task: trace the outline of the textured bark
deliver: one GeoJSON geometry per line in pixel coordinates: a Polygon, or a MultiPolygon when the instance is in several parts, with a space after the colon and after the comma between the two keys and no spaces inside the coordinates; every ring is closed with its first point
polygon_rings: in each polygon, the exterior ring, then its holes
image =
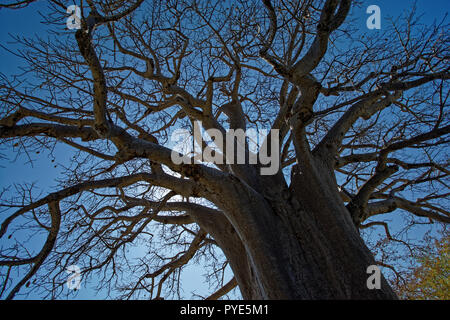
{"type": "MultiPolygon", "coordinates": [[[[301,193],[284,190],[288,196],[283,200],[264,203],[265,211],[261,210],[261,204],[254,212],[255,220],[252,229],[238,224],[236,227],[245,246],[246,259],[239,255],[226,255],[233,267],[245,268],[249,266],[242,266],[242,261],[249,261],[250,271],[232,268],[235,274],[248,275],[250,279],[237,278],[238,284],[245,299],[393,299],[397,297],[383,277],[381,289],[369,290],[366,283],[369,276],[366,272],[368,266],[375,264],[373,256],[365,245],[345,208],[337,203],[333,207],[320,193],[308,192],[306,185],[301,193]],[[234,263],[237,258],[241,265],[234,263]]],[[[224,252],[228,254],[226,246],[224,252]]]]}
{"type": "MultiPolygon", "coordinates": [[[[442,147],[447,144],[450,127],[447,116],[448,45],[442,37],[444,26],[436,26],[413,32],[415,23],[412,13],[403,26],[383,27],[389,39],[363,40],[345,21],[353,4],[351,0],[289,1],[164,1],[122,0],[106,5],[99,1],[85,1],[81,28],[63,42],[16,40],[25,47],[17,53],[28,63],[22,77],[0,78],[0,144],[21,155],[37,154],[62,142],[79,152],[65,168],[57,190],[34,200],[34,184],[18,188],[4,199],[9,190],[0,192],[2,218],[0,236],[11,237],[15,230],[28,230],[28,224],[15,229],[14,224],[26,218],[49,237],[40,254],[30,257],[26,241],[0,251],[0,266],[8,278],[13,268],[31,267],[25,277],[8,293],[11,299],[30,280],[55,295],[64,286],[56,269],[69,263],[84,265],[85,278],[98,271],[128,280],[121,272],[138,269],[136,283],[120,285],[125,299],[175,297],[181,280],[174,275],[200,254],[207,258],[208,280],[223,278],[225,266],[230,266],[235,276],[209,297],[217,300],[238,285],[244,299],[393,299],[397,297],[383,277],[380,289],[367,289],[368,265],[392,267],[388,258],[377,263],[357,230],[377,225],[385,228],[387,240],[410,245],[391,236],[386,222],[365,220],[399,209],[421,218],[448,223],[446,180],[450,173],[442,147]],[[196,134],[195,160],[203,152],[203,163],[174,162],[171,136],[178,128],[191,128],[197,134],[200,127],[224,135],[213,139],[216,145],[196,134]],[[228,141],[227,130],[241,131],[259,129],[274,129],[256,151],[243,141],[246,163],[239,163],[235,138],[228,141]],[[140,237],[149,245],[149,254],[130,269],[124,248],[140,237]],[[144,228],[151,222],[174,227],[154,241],[155,233],[144,228]],[[152,246],[160,240],[179,253],[169,257],[152,246]],[[267,149],[276,161],[277,172],[266,173],[267,149]],[[213,153],[231,161],[215,163],[213,153]],[[47,221],[41,216],[48,205],[47,221]],[[221,249],[227,259],[217,252],[213,246],[221,249]],[[37,279],[40,265],[46,268],[37,279]],[[128,268],[119,266],[122,257],[128,268]]],[[[0,7],[21,8],[34,0],[11,3],[0,7]]],[[[55,14],[68,14],[55,5],[55,14]]]]}
{"type": "Polygon", "coordinates": [[[366,246],[352,220],[349,212],[340,199],[335,182],[328,173],[326,166],[319,167],[320,159],[315,160],[316,175],[309,171],[302,172],[297,167],[292,177],[292,183],[289,188],[281,183],[277,183],[277,176],[265,178],[264,185],[272,187],[263,189],[261,194],[238,179],[233,179],[233,188],[225,189],[218,200],[222,205],[222,209],[236,231],[245,249],[246,259],[242,257],[243,253],[227,255],[227,246],[222,247],[236,274],[241,276],[236,278],[245,299],[395,299],[396,295],[383,277],[381,289],[367,289],[367,266],[376,264],[372,254],[366,246]]]}

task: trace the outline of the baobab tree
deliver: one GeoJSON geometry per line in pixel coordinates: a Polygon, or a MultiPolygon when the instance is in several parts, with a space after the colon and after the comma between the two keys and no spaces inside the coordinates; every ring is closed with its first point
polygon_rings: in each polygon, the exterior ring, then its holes
{"type": "MultiPolygon", "coordinates": [[[[384,227],[389,236],[389,224],[375,220],[388,212],[407,212],[411,219],[445,224],[450,221],[448,210],[448,159],[446,151],[449,131],[448,103],[449,53],[445,21],[423,26],[413,12],[376,31],[359,31],[352,12],[360,5],[352,0],[261,0],[209,1],[191,0],[80,1],[79,29],[65,31],[69,1],[50,0],[46,24],[53,31],[49,39],[16,37],[21,49],[15,53],[28,64],[21,76],[1,78],[0,140],[3,148],[25,154],[46,150],[50,154],[61,144],[75,150],[71,163],[66,163],[55,191],[36,197],[33,184],[24,186],[9,198],[3,193],[1,238],[19,232],[46,237],[39,252],[28,251],[29,241],[2,248],[0,264],[3,281],[2,294],[8,299],[34,287],[45,296],[57,297],[65,288],[68,265],[79,265],[83,281],[96,273],[100,287],[120,293],[119,298],[160,298],[177,296],[183,267],[201,261],[215,288],[209,299],[219,298],[237,285],[244,299],[396,299],[396,295],[382,275],[380,289],[367,288],[367,268],[378,263],[360,233],[362,229],[384,227]],[[260,148],[252,151],[244,139],[245,161],[202,161],[174,163],[173,137],[175,130],[184,129],[192,133],[196,123],[217,134],[214,139],[205,135],[195,141],[197,151],[236,160],[235,145],[221,139],[231,130],[271,129],[260,148]],[[264,174],[263,148],[280,162],[275,174],[264,174]],[[136,244],[145,253],[138,259],[131,257],[128,248],[136,244]],[[231,267],[233,279],[222,279],[225,266],[231,267]],[[12,279],[13,270],[21,270],[19,279],[12,279]]],[[[19,10],[35,1],[11,1],[0,6],[19,10]]]]}

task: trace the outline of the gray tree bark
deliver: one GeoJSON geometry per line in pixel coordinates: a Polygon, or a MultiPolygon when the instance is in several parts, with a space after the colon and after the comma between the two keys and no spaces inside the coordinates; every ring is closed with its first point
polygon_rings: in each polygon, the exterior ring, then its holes
{"type": "MultiPolygon", "coordinates": [[[[7,250],[1,253],[0,267],[8,268],[7,279],[12,267],[33,266],[23,279],[11,289],[7,298],[12,299],[47,259],[52,260],[51,272],[71,259],[86,265],[86,275],[109,265],[123,248],[140,236],[151,221],[179,227],[177,249],[187,247],[171,258],[159,256],[155,265],[153,255],[139,266],[142,273],[124,297],[129,298],[136,292],[149,291],[151,297],[162,298],[162,285],[211,242],[223,251],[235,277],[210,297],[218,298],[227,292],[237,283],[244,299],[397,299],[396,295],[382,275],[380,289],[368,289],[367,267],[378,264],[358,233],[362,223],[370,217],[400,208],[418,217],[448,223],[450,215],[445,208],[447,192],[433,187],[424,193],[423,183],[447,185],[448,161],[439,148],[448,143],[450,128],[445,113],[447,105],[445,81],[449,79],[448,48],[439,27],[420,34],[409,34],[413,15],[408,18],[408,33],[403,35],[393,26],[399,38],[387,55],[384,42],[368,40],[347,52],[341,52],[339,41],[341,34],[348,34],[347,42],[361,42],[347,28],[340,30],[352,6],[352,0],[328,0],[315,3],[262,0],[256,4],[239,0],[234,7],[219,1],[210,6],[210,0],[195,4],[161,1],[158,6],[137,0],[119,2],[128,9],[101,9],[100,2],[86,1],[91,14],[74,34],[72,46],[23,42],[28,70],[46,81],[27,88],[28,78],[0,82],[0,100],[6,108],[0,110],[0,144],[11,142],[23,152],[41,151],[43,145],[53,150],[52,141],[67,144],[89,158],[73,159],[73,167],[67,168],[58,190],[38,199],[27,199],[35,190],[25,189],[4,206],[12,212],[0,224],[0,239],[22,217],[31,212],[36,226],[48,233],[48,239],[38,255],[7,250]],[[245,147],[246,157],[257,155],[257,163],[220,163],[198,164],[174,163],[166,139],[176,128],[192,126],[199,121],[205,130],[213,129],[225,135],[227,129],[243,131],[271,124],[271,129],[278,130],[279,166],[276,175],[261,175],[263,151],[251,154],[249,146],[245,147]],[[46,205],[49,212],[48,228],[34,213],[46,205]],[[408,201],[401,193],[405,188],[415,188],[420,196],[408,201]],[[137,8],[150,12],[151,19],[143,25],[137,8]],[[346,176],[345,182],[336,183],[336,171],[346,176]],[[134,192],[134,184],[148,189],[145,193],[134,192]],[[73,247],[69,237],[86,241],[73,247]],[[109,189],[105,200],[97,189],[109,189]],[[74,58],[73,45],[78,48],[79,56],[74,58]],[[78,216],[73,213],[82,208],[84,215],[78,216]],[[408,148],[416,148],[413,153],[403,152],[408,148]],[[96,25],[106,33],[97,33],[96,25]],[[95,224],[98,228],[82,229],[95,224]],[[100,255],[93,264],[91,257],[100,255]]],[[[214,151],[228,159],[236,158],[225,146],[226,138],[214,151]]],[[[0,6],[20,8],[35,1],[29,0],[0,6]]],[[[209,143],[199,138],[200,150],[211,150],[209,143]]],[[[41,283],[56,283],[57,272],[41,283]]]]}
{"type": "Polygon", "coordinates": [[[230,253],[226,246],[222,247],[230,262],[237,277],[238,284],[245,299],[395,299],[396,295],[382,276],[380,289],[368,289],[367,280],[369,276],[366,272],[368,266],[376,264],[371,253],[362,240],[345,206],[336,198],[339,194],[332,195],[330,188],[322,189],[317,181],[310,181],[312,177],[305,174],[298,173],[293,177],[296,183],[290,188],[273,188],[263,196],[249,191],[248,186],[238,180],[234,185],[234,190],[239,193],[239,200],[222,197],[222,209],[228,216],[239,237],[236,242],[242,241],[242,248],[230,253]]]}

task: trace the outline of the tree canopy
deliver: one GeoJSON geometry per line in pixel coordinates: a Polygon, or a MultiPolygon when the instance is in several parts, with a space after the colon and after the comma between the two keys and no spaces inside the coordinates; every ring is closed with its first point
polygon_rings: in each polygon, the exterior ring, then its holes
{"type": "MultiPolygon", "coordinates": [[[[357,234],[382,227],[386,239],[407,247],[414,246],[414,241],[392,237],[385,214],[398,213],[405,228],[426,223],[446,224],[450,221],[448,196],[449,170],[448,146],[450,129],[448,108],[449,48],[447,20],[424,26],[413,10],[383,27],[383,32],[360,32],[351,11],[362,6],[357,1],[341,0],[311,1],[271,0],[199,1],[193,0],[83,1],[80,5],[82,18],[79,30],[65,30],[69,1],[50,0],[47,10],[48,37],[25,38],[14,36],[19,49],[13,52],[27,64],[20,75],[2,75],[0,79],[0,141],[2,148],[24,156],[40,152],[51,154],[62,144],[75,151],[53,191],[38,196],[32,183],[2,193],[0,235],[3,239],[21,231],[30,237],[0,248],[1,297],[11,298],[33,290],[44,297],[57,297],[66,292],[67,266],[80,265],[83,281],[96,276],[100,288],[119,298],[181,297],[182,269],[199,262],[212,289],[210,298],[219,298],[238,285],[244,297],[317,297],[329,294],[307,286],[289,296],[289,280],[300,281],[293,270],[320,261],[320,276],[306,270],[303,277],[336,285],[335,296],[358,297],[344,287],[365,274],[365,268],[348,274],[356,260],[372,261],[357,234]],[[246,144],[246,155],[257,153],[257,163],[215,163],[177,164],[172,161],[173,134],[178,128],[192,132],[196,122],[222,133],[232,129],[276,129],[280,169],[273,175],[261,176],[261,150],[251,151],[246,144]],[[29,250],[30,239],[44,239],[40,251],[29,250]],[[282,263],[275,262],[279,248],[272,243],[288,248],[280,254],[282,263]],[[341,250],[330,246],[349,235],[341,250]],[[225,280],[225,271],[230,265],[235,277],[225,280]],[[288,232],[272,232],[276,226],[287,226],[288,232]],[[328,269],[336,261],[338,276],[328,269]],[[316,250],[322,255],[317,259],[308,254],[316,250]],[[138,247],[138,257],[129,249],[138,247]],[[20,278],[11,276],[19,270],[20,278]]],[[[230,151],[206,137],[196,145],[225,155],[230,151]]],[[[13,1],[0,5],[1,10],[19,10],[35,1],[13,1]]]]}

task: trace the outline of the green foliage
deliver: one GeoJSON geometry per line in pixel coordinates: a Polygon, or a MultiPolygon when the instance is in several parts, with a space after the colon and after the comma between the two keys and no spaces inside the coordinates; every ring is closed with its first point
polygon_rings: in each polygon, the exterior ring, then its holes
{"type": "Polygon", "coordinates": [[[414,300],[450,300],[450,238],[448,233],[445,233],[440,240],[436,239],[426,246],[424,250],[415,257],[417,265],[408,272],[405,278],[405,282],[396,287],[398,296],[403,299],[414,300]]]}

